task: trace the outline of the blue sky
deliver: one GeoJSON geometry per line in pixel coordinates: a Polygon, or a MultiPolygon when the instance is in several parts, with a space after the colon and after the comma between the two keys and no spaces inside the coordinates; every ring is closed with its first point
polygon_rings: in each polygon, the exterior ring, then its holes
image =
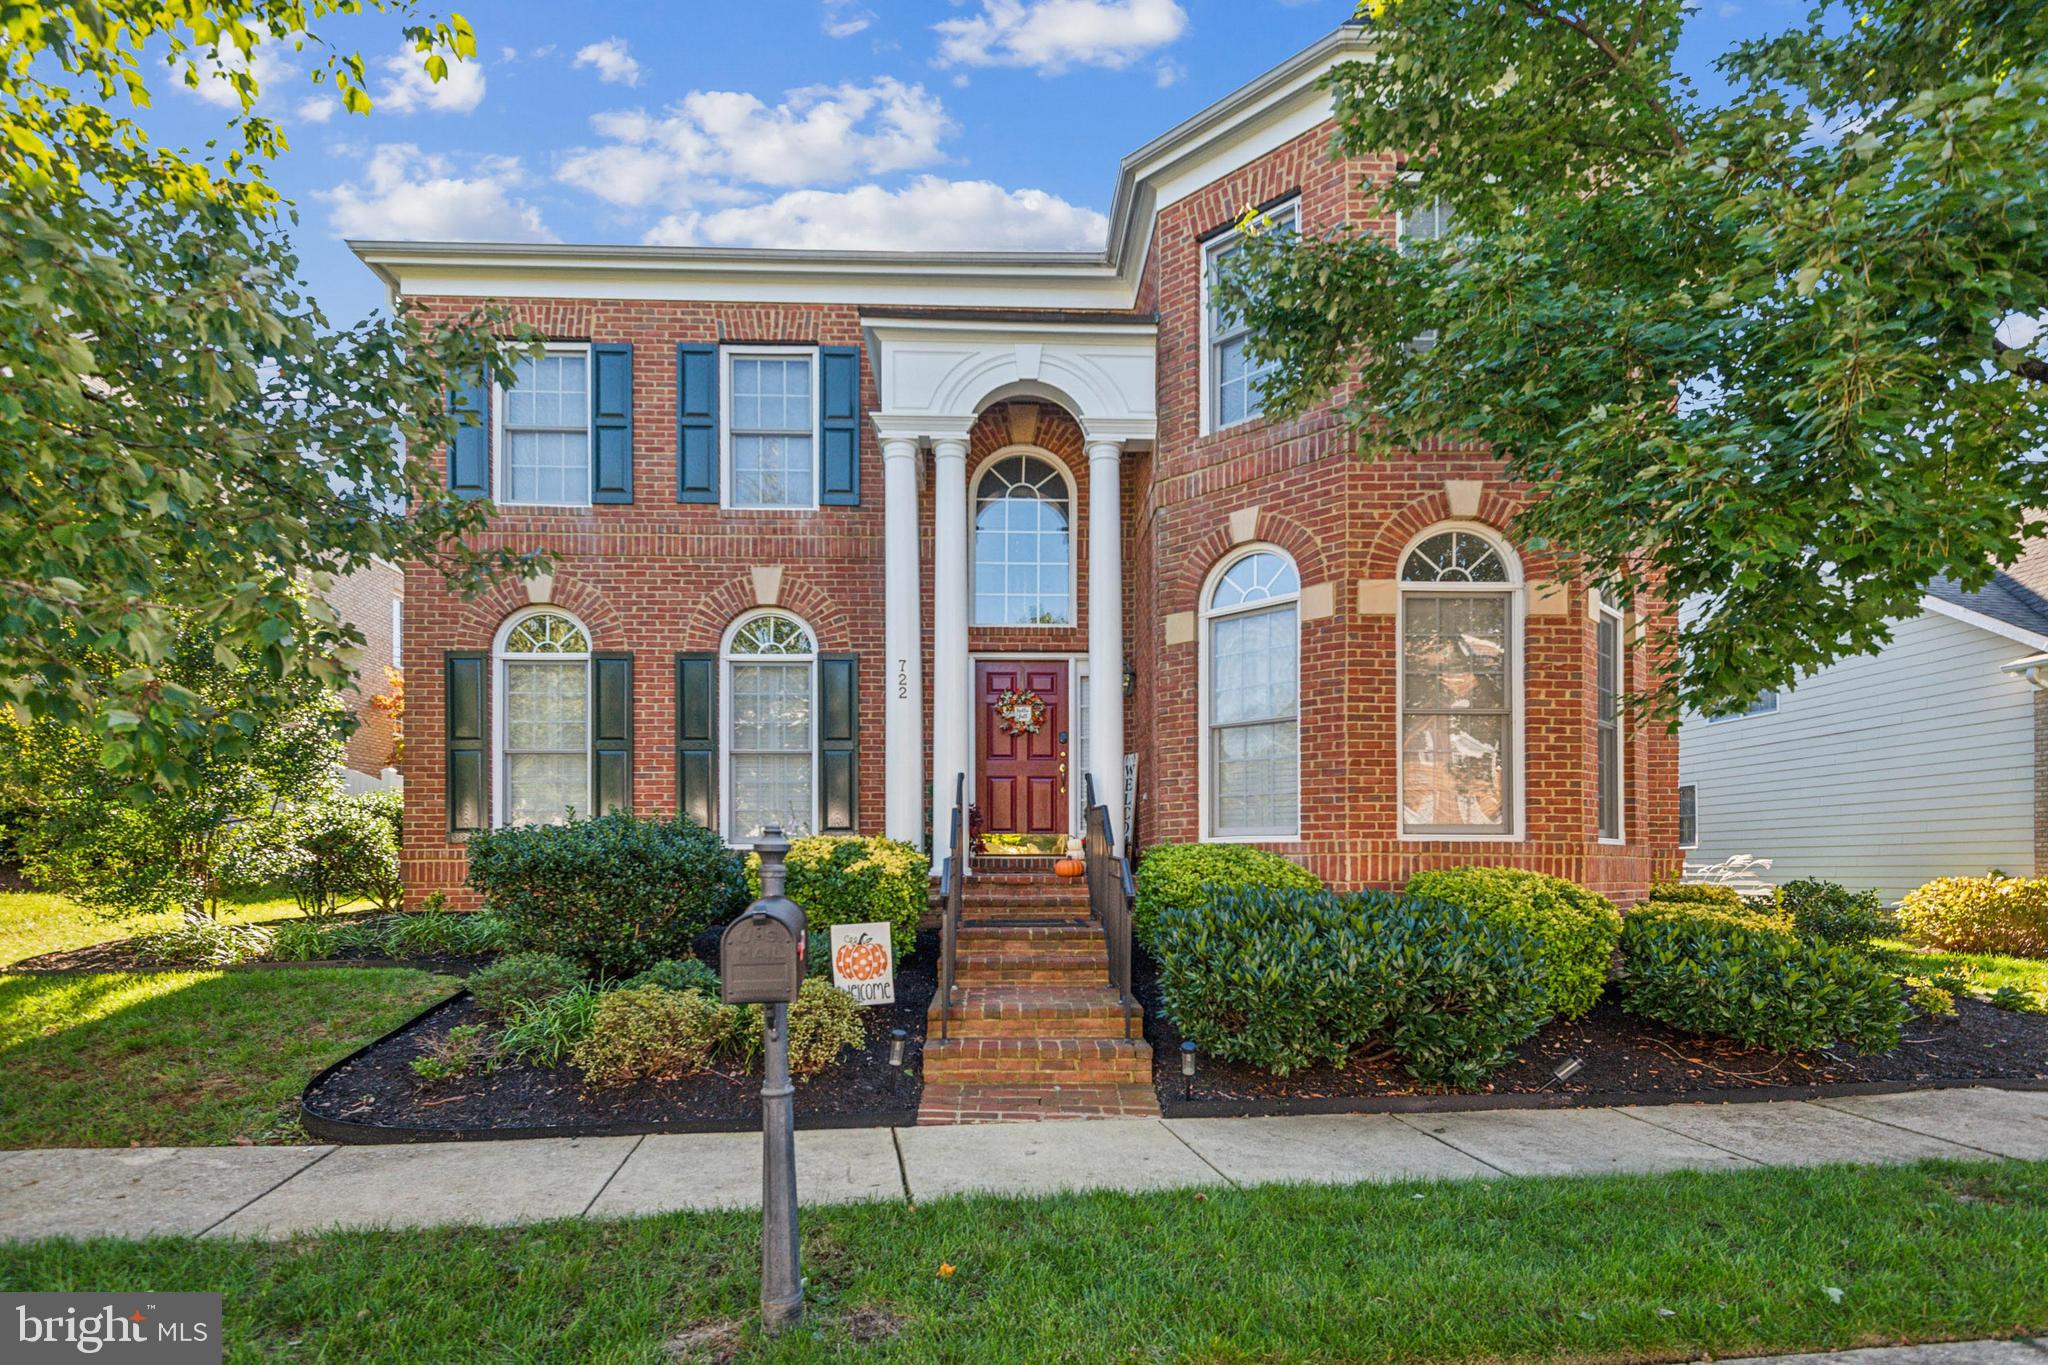
{"type": "MultiPolygon", "coordinates": [[[[329,22],[321,37],[365,54],[377,107],[368,117],[347,115],[303,74],[307,59],[286,51],[258,57],[264,111],[284,124],[292,145],[271,176],[302,216],[295,235],[314,294],[338,323],[384,305],[381,286],[342,246],[344,236],[823,247],[1098,248],[1119,157],[1334,28],[1350,11],[1340,0],[771,0],[767,3],[616,3],[600,7],[493,0],[460,6],[478,33],[478,60],[431,86],[399,49],[397,21],[376,14],[329,22]]],[[[1780,29],[1804,15],[1807,0],[1703,0],[1685,35],[1685,68],[1710,84],[1710,59],[1738,37],[1780,29]]],[[[146,120],[158,138],[191,146],[217,135],[237,110],[224,83],[196,92],[168,83],[146,120]]]]}

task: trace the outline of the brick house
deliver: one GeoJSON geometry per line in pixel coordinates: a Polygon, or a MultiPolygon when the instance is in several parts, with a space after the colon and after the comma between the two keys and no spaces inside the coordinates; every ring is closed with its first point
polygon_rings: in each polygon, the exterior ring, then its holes
{"type": "Polygon", "coordinates": [[[555,574],[464,602],[422,565],[407,566],[406,864],[409,895],[461,891],[467,829],[599,810],[686,811],[742,844],[758,826],[877,833],[923,844],[952,819],[956,774],[990,854],[1052,852],[1077,830],[1084,772],[1122,827],[1126,755],[1135,761],[1138,841],[1248,841],[1298,859],[1337,885],[1391,885],[1424,866],[1498,861],[1570,876],[1625,900],[1677,866],[1676,745],[1661,727],[1616,724],[1611,697],[1650,681],[1641,621],[1605,606],[1508,533],[1521,491],[1483,451],[1445,444],[1367,463],[1330,413],[1267,422],[1240,334],[1206,305],[1206,283],[1246,204],[1314,233],[1343,223],[1395,236],[1430,226],[1397,223],[1375,192],[1398,172],[1394,156],[1332,161],[1330,107],[1317,77],[1364,48],[1342,29],[1123,159],[1103,252],[901,253],[375,242],[351,244],[398,299],[448,318],[495,299],[552,339],[510,390],[459,396],[482,416],[444,461],[451,487],[498,503],[487,543],[552,551],[555,574]]]}

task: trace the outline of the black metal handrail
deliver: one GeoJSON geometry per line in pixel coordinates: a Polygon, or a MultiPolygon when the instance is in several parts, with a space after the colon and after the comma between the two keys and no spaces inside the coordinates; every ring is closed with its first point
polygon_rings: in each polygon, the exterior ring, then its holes
{"type": "Polygon", "coordinates": [[[1084,775],[1084,791],[1086,799],[1084,853],[1090,906],[1104,933],[1110,985],[1117,990],[1127,1041],[1133,1037],[1132,1019],[1136,1004],[1132,983],[1132,911],[1135,889],[1129,865],[1117,856],[1107,808],[1096,801],[1092,775],[1084,775]]]}
{"type": "Polygon", "coordinates": [[[964,844],[964,772],[956,775],[954,801],[951,816],[947,853],[942,866],[941,893],[942,939],[940,986],[942,1006],[940,1029],[942,1042],[948,1039],[950,1012],[955,1002],[955,956],[964,877],[966,868],[964,844]]]}

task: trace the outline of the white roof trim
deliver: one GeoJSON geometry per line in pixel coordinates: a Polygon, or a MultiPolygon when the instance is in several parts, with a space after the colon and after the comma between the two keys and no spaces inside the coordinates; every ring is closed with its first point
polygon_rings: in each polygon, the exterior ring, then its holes
{"type": "Polygon", "coordinates": [[[1921,603],[1923,609],[1978,628],[2005,639],[2028,646],[2038,651],[2048,651],[2048,635],[2013,625],[1983,613],[1926,594],[1921,603]]]}
{"type": "Polygon", "coordinates": [[[758,248],[348,240],[347,246],[396,293],[518,297],[539,292],[576,297],[634,297],[951,305],[1132,308],[1156,209],[1184,194],[1192,177],[1210,182],[1267,150],[1259,139],[1290,138],[1327,115],[1327,98],[1316,84],[1337,62],[1369,56],[1371,49],[1361,28],[1346,24],[1121,159],[1110,212],[1108,241],[1101,251],[1012,252],[818,251],[758,248]]]}

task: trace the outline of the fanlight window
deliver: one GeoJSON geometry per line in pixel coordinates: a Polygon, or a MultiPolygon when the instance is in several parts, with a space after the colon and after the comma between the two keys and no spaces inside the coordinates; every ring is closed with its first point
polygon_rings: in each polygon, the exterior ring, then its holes
{"type": "Polygon", "coordinates": [[[1217,583],[1211,598],[1211,611],[1222,610],[1299,594],[1298,572],[1286,558],[1270,552],[1259,552],[1244,557],[1231,566],[1217,583]]]}
{"type": "Polygon", "coordinates": [[[803,627],[789,618],[777,615],[764,615],[746,622],[736,631],[732,641],[731,654],[741,656],[805,655],[814,653],[812,641],[803,627]]]}
{"type": "Polygon", "coordinates": [[[976,625],[1063,625],[1071,623],[1071,526],[1068,487],[1057,466],[1036,456],[1016,455],[997,460],[979,477],[976,498],[974,588],[976,625]]]}
{"type": "Polygon", "coordinates": [[[531,615],[518,623],[507,635],[504,651],[507,655],[540,655],[581,654],[590,652],[588,638],[581,627],[567,617],[551,613],[531,615]]]}
{"type": "Polygon", "coordinates": [[[1409,583],[1470,583],[1505,584],[1510,581],[1509,572],[1497,548],[1484,537],[1470,532],[1453,530],[1431,536],[1411,550],[1403,566],[1402,581],[1409,583]]]}

